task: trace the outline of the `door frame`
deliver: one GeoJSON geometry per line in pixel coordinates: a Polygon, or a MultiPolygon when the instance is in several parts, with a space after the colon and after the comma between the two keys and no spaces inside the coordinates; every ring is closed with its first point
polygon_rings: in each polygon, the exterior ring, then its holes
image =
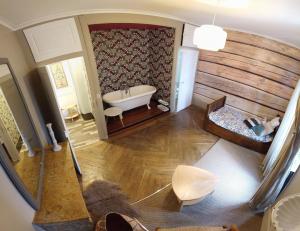
{"type": "Polygon", "coordinates": [[[49,65],[44,66],[44,68],[47,74],[47,80],[48,80],[46,84],[50,84],[50,93],[53,97],[54,99],[55,100],[51,102],[55,105],[53,105],[58,113],[59,112],[60,119],[63,126],[65,138],[67,139],[72,155],[72,160],[73,158],[75,168],[78,174],[82,175],[82,172],[77,158],[76,153],[70,141],[69,132],[67,127],[61,110],[60,110],[58,98],[55,90],[55,86],[53,81],[51,72],[48,66],[52,64],[47,64],[49,65]]]}
{"type": "Polygon", "coordinates": [[[98,76],[96,61],[94,54],[90,35],[89,30],[87,24],[81,20],[77,16],[75,20],[77,25],[78,31],[80,31],[79,35],[81,40],[81,43],[83,47],[83,54],[84,62],[86,66],[87,76],[89,87],[91,95],[91,104],[96,123],[97,128],[98,130],[99,138],[102,140],[108,139],[108,134],[106,121],[105,117],[102,97],[99,79],[98,76]]]}
{"type": "Polygon", "coordinates": [[[82,43],[84,58],[86,63],[92,98],[93,98],[92,107],[96,108],[95,115],[100,138],[103,139],[108,139],[107,125],[105,119],[102,96],[100,86],[95,56],[93,51],[93,47],[90,32],[88,26],[92,24],[111,23],[132,23],[151,24],[164,26],[171,27],[175,29],[174,48],[173,52],[172,75],[171,85],[170,92],[170,108],[171,112],[175,112],[176,81],[177,61],[178,50],[181,44],[183,27],[183,23],[170,19],[153,16],[139,15],[131,14],[117,15],[114,13],[109,14],[80,15],[75,19],[79,33],[80,38],[82,43]]]}

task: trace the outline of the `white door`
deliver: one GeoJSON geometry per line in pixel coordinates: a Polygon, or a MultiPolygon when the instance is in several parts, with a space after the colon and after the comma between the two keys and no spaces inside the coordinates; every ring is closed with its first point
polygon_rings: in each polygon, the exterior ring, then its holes
{"type": "Polygon", "coordinates": [[[192,101],[193,91],[194,85],[197,66],[198,61],[198,57],[199,51],[195,49],[182,47],[179,52],[178,64],[177,81],[177,101],[176,110],[177,112],[182,110],[186,108],[191,105],[192,101]]]}

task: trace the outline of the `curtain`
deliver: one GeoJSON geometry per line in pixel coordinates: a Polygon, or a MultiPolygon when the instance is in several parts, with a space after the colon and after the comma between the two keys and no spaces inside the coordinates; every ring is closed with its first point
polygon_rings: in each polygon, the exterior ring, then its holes
{"type": "Polygon", "coordinates": [[[250,201],[249,203],[250,207],[258,212],[263,212],[274,203],[276,199],[279,195],[283,187],[285,182],[289,175],[290,169],[294,159],[298,152],[300,147],[300,98],[298,97],[296,110],[295,113],[295,118],[292,127],[289,131],[287,138],[284,143],[280,151],[278,161],[274,165],[271,171],[266,175],[261,184],[258,190],[250,201]]]}
{"type": "Polygon", "coordinates": [[[295,113],[297,105],[297,102],[300,95],[300,80],[299,80],[296,86],[285,113],[283,119],[274,139],[264,160],[263,165],[263,176],[267,176],[273,168],[276,163],[279,159],[281,154],[282,154],[281,150],[283,147],[286,141],[289,132],[292,126],[295,119],[295,113]]]}

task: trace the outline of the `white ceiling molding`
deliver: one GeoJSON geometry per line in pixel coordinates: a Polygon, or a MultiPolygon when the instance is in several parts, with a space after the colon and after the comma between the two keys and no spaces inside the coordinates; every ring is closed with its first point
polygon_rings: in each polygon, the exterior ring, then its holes
{"type": "Polygon", "coordinates": [[[74,18],[66,18],[68,19],[57,20],[32,27],[23,30],[26,38],[31,49],[36,62],[41,62],[53,58],[64,55],[79,52],[83,50],[81,45],[80,38],[74,18]]]}
{"type": "Polygon", "coordinates": [[[26,21],[18,25],[12,27],[14,31],[22,29],[33,26],[34,25],[58,19],[76,16],[81,15],[91,14],[106,13],[116,13],[131,14],[135,14],[151,16],[161,17],[179,21],[184,22],[186,21],[182,18],[179,18],[171,15],[165,14],[149,11],[136,10],[126,9],[91,9],[87,10],[81,10],[66,12],[58,14],[55,14],[39,18],[34,20],[26,21]]]}
{"type": "Polygon", "coordinates": [[[15,31],[16,30],[16,26],[14,25],[13,25],[7,21],[7,20],[0,16],[0,24],[11,30],[15,31]]]}

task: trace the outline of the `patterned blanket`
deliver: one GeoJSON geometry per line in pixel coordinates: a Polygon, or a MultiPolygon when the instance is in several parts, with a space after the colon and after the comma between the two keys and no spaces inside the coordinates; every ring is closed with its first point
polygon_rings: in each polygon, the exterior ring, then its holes
{"type": "Polygon", "coordinates": [[[243,114],[243,113],[232,108],[227,106],[225,106],[209,114],[209,119],[215,123],[216,124],[226,129],[236,133],[247,137],[257,141],[264,142],[268,142],[272,141],[273,137],[271,136],[258,136],[252,131],[254,130],[249,129],[243,121],[248,118],[247,115],[243,114]]]}

